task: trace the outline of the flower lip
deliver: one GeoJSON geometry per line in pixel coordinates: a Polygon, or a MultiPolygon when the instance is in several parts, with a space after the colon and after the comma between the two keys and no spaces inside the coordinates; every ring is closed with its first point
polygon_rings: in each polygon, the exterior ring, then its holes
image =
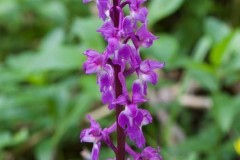
{"type": "Polygon", "coordinates": [[[160,149],[159,148],[155,149],[151,147],[146,147],[141,154],[140,153],[136,159],[137,160],[163,160],[159,153],[160,151],[160,149]]]}
{"type": "Polygon", "coordinates": [[[81,142],[84,142],[95,143],[101,140],[102,136],[101,138],[101,130],[102,130],[99,124],[99,123],[96,122],[92,117],[88,115],[87,117],[89,120],[91,124],[90,128],[86,129],[83,130],[80,135],[81,142]]]}

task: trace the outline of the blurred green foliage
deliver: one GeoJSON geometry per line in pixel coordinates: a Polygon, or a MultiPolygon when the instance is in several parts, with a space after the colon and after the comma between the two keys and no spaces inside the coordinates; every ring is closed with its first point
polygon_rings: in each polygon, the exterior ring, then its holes
{"type": "MultiPolygon", "coordinates": [[[[101,21],[97,19],[96,8],[92,5],[83,5],[80,0],[0,0],[0,159],[7,160],[20,160],[33,159],[40,160],[63,159],[81,159],[80,151],[89,145],[79,143],[79,132],[89,124],[84,121],[86,113],[101,107],[100,97],[94,76],[86,76],[81,69],[82,64],[86,58],[81,53],[88,48],[93,48],[99,51],[103,51],[105,43],[99,34],[94,31],[101,25],[101,21]]],[[[154,146],[161,146],[163,156],[168,160],[236,160],[237,156],[233,146],[234,141],[240,136],[240,19],[240,2],[236,0],[149,0],[147,4],[149,8],[149,27],[159,38],[151,48],[142,50],[142,56],[166,62],[166,67],[161,74],[160,83],[157,87],[151,87],[152,91],[157,92],[177,86],[179,91],[174,99],[169,101],[145,104],[152,112],[154,119],[154,123],[144,128],[148,144],[154,146]],[[187,94],[206,97],[211,102],[208,110],[199,104],[197,109],[190,106],[185,106],[180,99],[187,94]],[[173,139],[181,134],[183,138],[179,140],[173,139]],[[192,84],[196,84],[197,88],[192,91],[192,84]],[[161,121],[161,115],[167,119],[161,121]],[[174,130],[177,126],[178,130],[174,130]]],[[[112,114],[99,119],[102,125],[106,126],[115,118],[112,114]]],[[[101,160],[113,154],[104,145],[101,156],[101,160]]]]}

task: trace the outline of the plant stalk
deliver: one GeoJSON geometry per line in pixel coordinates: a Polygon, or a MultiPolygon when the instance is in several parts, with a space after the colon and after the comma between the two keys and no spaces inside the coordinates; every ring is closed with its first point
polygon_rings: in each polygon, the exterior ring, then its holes
{"type": "MultiPolygon", "coordinates": [[[[116,113],[117,131],[117,146],[116,159],[119,160],[125,160],[125,145],[126,137],[124,131],[124,129],[120,126],[118,122],[118,118],[120,114],[124,109],[124,106],[120,105],[116,105],[116,113]]],[[[114,73],[115,85],[116,98],[121,95],[122,95],[123,91],[122,90],[122,86],[120,81],[118,75],[121,70],[120,66],[119,65],[115,65],[113,64],[114,69],[114,73]]],[[[113,0],[113,15],[112,19],[114,23],[114,25],[117,29],[119,26],[119,12],[117,9],[117,8],[119,5],[119,0],[113,0]]]]}

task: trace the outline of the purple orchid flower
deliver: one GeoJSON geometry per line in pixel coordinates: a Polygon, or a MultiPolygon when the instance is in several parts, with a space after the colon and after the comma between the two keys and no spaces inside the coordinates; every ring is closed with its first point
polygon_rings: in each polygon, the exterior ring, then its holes
{"type": "MultiPolygon", "coordinates": [[[[100,124],[98,123],[90,117],[88,117],[91,123],[90,128],[83,130],[80,136],[81,142],[86,142],[93,143],[92,154],[91,156],[93,160],[98,160],[102,141],[106,144],[114,151],[116,156],[114,160],[125,160],[125,151],[136,160],[162,160],[162,158],[159,154],[159,150],[154,149],[150,147],[146,147],[141,153],[134,152],[125,142],[126,137],[135,143],[137,147],[142,149],[147,144],[142,129],[142,127],[151,123],[152,121],[152,117],[148,111],[139,107],[141,103],[148,101],[147,92],[147,87],[149,83],[156,85],[158,80],[158,76],[155,70],[160,69],[164,67],[164,63],[159,62],[152,60],[142,60],[140,53],[141,47],[148,48],[159,38],[155,36],[148,30],[147,26],[148,20],[147,21],[148,12],[147,8],[142,6],[146,0],[111,0],[96,0],[99,17],[104,21],[102,26],[97,30],[103,37],[107,43],[107,47],[102,54],[94,50],[90,49],[84,52],[84,54],[87,58],[86,62],[82,65],[86,74],[91,74],[95,73],[97,76],[97,83],[102,96],[101,98],[103,103],[107,105],[110,110],[116,111],[116,121],[110,128],[101,129],[100,124]],[[137,75],[137,79],[134,80],[132,86],[132,95],[129,93],[126,81],[126,78],[133,74],[137,75]],[[117,148],[111,140],[110,134],[117,131],[117,148]],[[128,6],[130,12],[128,15],[123,11],[124,6],[128,6]]],[[[84,4],[93,0],[83,0],[84,4]]]]}
{"type": "Polygon", "coordinates": [[[156,69],[163,68],[165,64],[163,63],[158,62],[151,60],[144,60],[140,65],[140,70],[139,68],[138,72],[140,79],[146,82],[149,82],[155,85],[156,83],[157,85],[158,78],[157,74],[153,71],[156,69]]]}
{"type": "Polygon", "coordinates": [[[101,132],[102,130],[99,124],[100,123],[98,123],[89,116],[88,117],[88,118],[91,123],[91,125],[89,129],[85,129],[81,132],[80,136],[81,142],[84,142],[93,143],[93,146],[91,158],[94,160],[98,160],[101,144],[102,136],[101,132]]]}
{"type": "Polygon", "coordinates": [[[128,104],[130,105],[126,105],[125,110],[121,112],[121,113],[119,116],[118,121],[121,127],[124,128],[125,128],[126,132],[130,139],[136,143],[138,147],[143,147],[144,144],[145,146],[145,140],[144,136],[142,132],[142,126],[145,125],[146,125],[152,122],[152,118],[150,114],[147,110],[139,109],[138,108],[136,104],[128,104]]]}
{"type": "Polygon", "coordinates": [[[92,50],[91,49],[84,52],[84,53],[87,57],[88,58],[86,62],[83,65],[83,67],[87,75],[88,74],[97,73],[101,68],[103,64],[103,60],[104,60],[102,55],[97,52],[98,51],[92,50]]]}

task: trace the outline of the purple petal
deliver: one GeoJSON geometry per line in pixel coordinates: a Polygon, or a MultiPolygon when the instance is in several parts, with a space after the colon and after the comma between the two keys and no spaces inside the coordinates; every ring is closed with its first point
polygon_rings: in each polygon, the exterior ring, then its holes
{"type": "Polygon", "coordinates": [[[142,112],[143,118],[143,119],[141,123],[142,127],[144,125],[146,125],[152,122],[152,117],[150,113],[146,110],[142,109],[140,109],[141,114],[142,112]]]}
{"type": "Polygon", "coordinates": [[[156,85],[158,80],[158,77],[156,73],[152,71],[151,72],[145,73],[140,73],[140,78],[144,81],[152,83],[154,85],[156,85]]]}
{"type": "Polygon", "coordinates": [[[109,12],[110,6],[109,0],[97,0],[97,5],[99,12],[99,18],[100,18],[105,21],[108,15],[105,13],[109,12]]]}
{"type": "Polygon", "coordinates": [[[115,96],[114,95],[114,91],[112,87],[109,87],[107,90],[102,93],[102,102],[105,104],[113,102],[115,96]]]}
{"type": "Polygon", "coordinates": [[[136,104],[128,104],[127,106],[126,104],[125,111],[126,109],[126,114],[131,117],[134,118],[138,113],[138,108],[136,104]]]}
{"type": "Polygon", "coordinates": [[[120,126],[124,129],[128,127],[129,125],[130,127],[130,117],[127,116],[124,111],[122,111],[119,116],[118,118],[118,122],[120,126]]]}
{"type": "Polygon", "coordinates": [[[136,27],[136,23],[134,23],[134,22],[130,16],[126,16],[123,20],[122,24],[122,28],[125,35],[126,36],[130,36],[134,31],[136,27]]]}
{"type": "Polygon", "coordinates": [[[94,143],[92,150],[91,159],[94,160],[98,160],[99,158],[99,156],[101,144],[99,141],[98,143],[94,143]]]}
{"type": "Polygon", "coordinates": [[[82,130],[82,131],[80,135],[81,142],[88,142],[92,143],[100,140],[101,138],[101,128],[99,124],[100,123],[98,123],[94,120],[93,120],[91,116],[87,116],[87,117],[91,123],[91,124],[90,128],[82,130]]]}
{"type": "Polygon", "coordinates": [[[100,28],[96,31],[100,33],[104,36],[105,40],[109,40],[107,39],[110,38],[115,37],[115,34],[116,30],[112,22],[113,21],[108,20],[106,21],[105,21],[103,25],[102,24],[101,28],[100,28]]]}
{"type": "Polygon", "coordinates": [[[131,4],[130,7],[136,9],[140,8],[141,4],[142,4],[147,0],[130,0],[131,4]]]}
{"type": "Polygon", "coordinates": [[[98,122],[97,122],[89,115],[87,115],[87,117],[91,124],[91,128],[97,129],[101,130],[101,128],[98,122]]]}
{"type": "Polygon", "coordinates": [[[159,153],[160,152],[159,148],[157,149],[155,149],[151,147],[146,147],[143,151],[136,159],[137,160],[141,160],[145,159],[152,160],[163,160],[159,153]]]}
{"type": "Polygon", "coordinates": [[[146,24],[143,24],[136,33],[139,38],[141,45],[146,48],[150,47],[153,43],[154,40],[158,39],[158,37],[154,36],[152,33],[147,30],[146,24]]]}
{"type": "Polygon", "coordinates": [[[140,80],[136,80],[133,84],[132,89],[132,102],[135,103],[139,103],[146,102],[144,88],[145,90],[144,85],[140,80]]]}
{"type": "Polygon", "coordinates": [[[99,54],[97,51],[93,50],[88,50],[84,52],[84,56],[85,54],[87,57],[87,61],[83,64],[83,68],[86,73],[86,74],[90,74],[98,72],[101,68],[103,64],[103,55],[99,54]]]}
{"type": "Polygon", "coordinates": [[[151,60],[144,60],[140,65],[140,70],[143,72],[148,72],[155,69],[162,68],[163,68],[165,64],[157,61],[151,60]]]}
{"type": "Polygon", "coordinates": [[[141,127],[143,122],[144,118],[143,112],[141,112],[141,109],[139,109],[136,115],[133,120],[135,125],[139,126],[140,127],[141,127]]]}
{"type": "Polygon", "coordinates": [[[111,79],[113,79],[114,74],[113,67],[111,65],[107,64],[104,66],[104,71],[106,71],[111,79]]]}
{"type": "Polygon", "coordinates": [[[119,49],[119,54],[122,59],[127,60],[128,60],[132,52],[132,51],[131,47],[127,44],[126,45],[122,45],[124,46],[119,49]]]}
{"type": "Polygon", "coordinates": [[[125,105],[126,105],[128,101],[128,97],[126,96],[120,95],[114,102],[114,104],[125,105]]]}
{"type": "Polygon", "coordinates": [[[98,72],[100,70],[101,66],[94,64],[96,63],[87,62],[89,61],[85,62],[83,65],[83,68],[86,74],[90,74],[98,72]]]}
{"type": "Polygon", "coordinates": [[[111,85],[113,81],[113,69],[111,65],[107,64],[106,64],[103,69],[103,71],[102,69],[99,73],[98,71],[97,78],[98,79],[97,83],[100,87],[100,91],[103,92],[108,89],[111,85]]]}
{"type": "Polygon", "coordinates": [[[114,61],[114,64],[117,64],[121,66],[121,71],[124,71],[126,63],[130,58],[131,54],[132,54],[132,50],[130,46],[127,44],[123,44],[125,45],[122,45],[118,52],[115,52],[113,63],[114,61]]]}
{"type": "Polygon", "coordinates": [[[115,38],[109,38],[108,40],[108,44],[107,51],[111,53],[115,53],[113,52],[118,49],[119,45],[119,40],[115,38]]]}
{"type": "Polygon", "coordinates": [[[127,132],[129,136],[129,137],[132,141],[136,143],[139,148],[143,147],[143,146],[145,143],[145,138],[143,134],[141,129],[137,126],[133,126],[133,127],[128,128],[127,132]]]}
{"type": "Polygon", "coordinates": [[[107,72],[106,71],[102,71],[102,72],[98,74],[98,84],[100,87],[100,92],[102,92],[108,88],[110,87],[111,83],[110,77],[109,76],[107,72]]]}
{"type": "Polygon", "coordinates": [[[86,54],[87,58],[95,58],[95,57],[100,55],[100,53],[94,50],[90,49],[89,49],[85,51],[84,54],[85,56],[86,54]]]}
{"type": "Polygon", "coordinates": [[[148,11],[146,7],[142,7],[144,8],[141,8],[135,11],[133,9],[132,13],[132,17],[136,20],[138,20],[143,23],[146,22],[147,17],[148,13],[148,11]]]}

